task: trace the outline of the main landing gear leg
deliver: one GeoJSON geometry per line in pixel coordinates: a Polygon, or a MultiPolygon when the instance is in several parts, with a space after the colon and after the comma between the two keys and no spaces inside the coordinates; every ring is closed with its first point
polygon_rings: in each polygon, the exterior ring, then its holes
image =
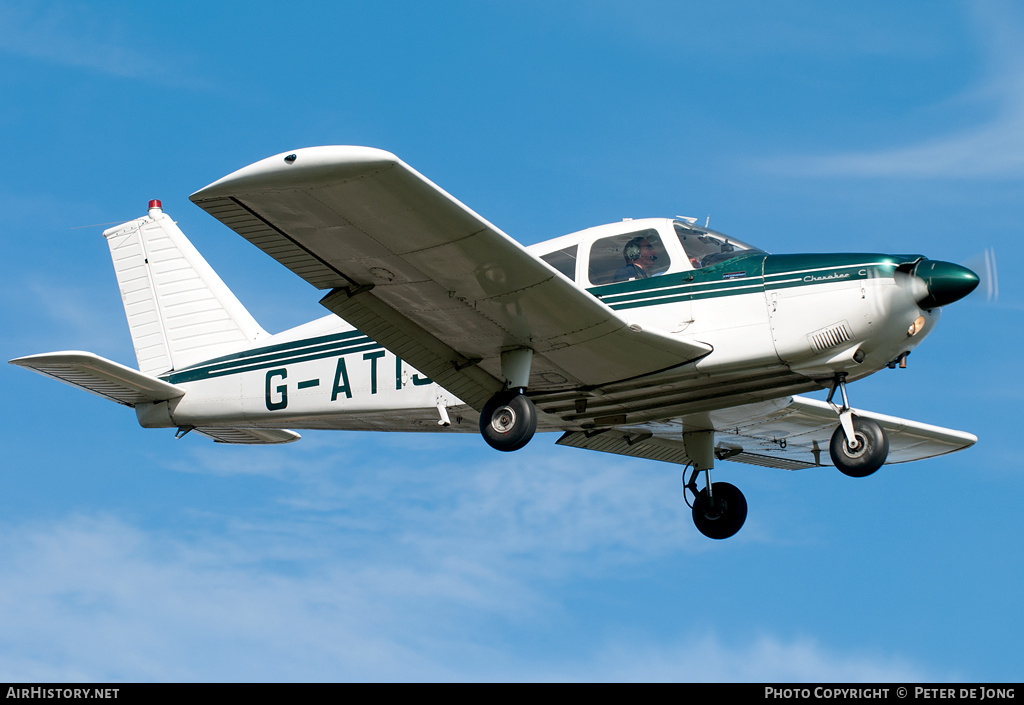
{"type": "Polygon", "coordinates": [[[707,537],[715,539],[726,539],[736,534],[743,525],[747,514],[747,504],[744,496],[735,486],[724,482],[710,483],[710,473],[714,465],[714,431],[698,431],[683,433],[685,450],[693,462],[693,472],[684,487],[684,498],[687,489],[693,494],[692,515],[696,528],[707,537]],[[696,477],[703,472],[705,480],[705,488],[697,492],[696,477]]]}
{"type": "Polygon", "coordinates": [[[886,460],[889,449],[889,440],[883,429],[873,420],[854,415],[849,405],[846,390],[846,373],[840,373],[834,379],[826,401],[838,412],[840,424],[833,433],[830,444],[830,455],[834,464],[843,474],[853,477],[865,477],[877,471],[886,460]],[[832,400],[837,389],[841,392],[842,406],[837,406],[832,400]]]}
{"type": "Polygon", "coordinates": [[[523,447],[532,439],[537,427],[537,413],[534,404],[524,393],[528,384],[533,350],[522,348],[504,352],[501,356],[502,374],[505,379],[505,388],[493,396],[483,407],[480,417],[480,432],[486,442],[493,448],[503,451],[513,451],[523,447]]]}

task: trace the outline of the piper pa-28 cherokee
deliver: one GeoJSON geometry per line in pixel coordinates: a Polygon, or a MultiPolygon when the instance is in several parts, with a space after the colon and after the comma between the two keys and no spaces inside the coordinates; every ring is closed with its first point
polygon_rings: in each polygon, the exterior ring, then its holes
{"type": "Polygon", "coordinates": [[[236,171],[191,195],[192,201],[321,291],[329,315],[273,336],[263,330],[154,200],[146,216],[105,231],[139,364],[139,371],[85,352],[55,352],[10,361],[133,408],[142,427],[194,431],[223,443],[261,444],[294,442],[300,435],[283,427],[346,430],[479,432],[491,447],[510,452],[526,445],[537,430],[563,432],[557,444],[684,465],[693,469],[683,489],[697,528],[712,539],[733,536],[746,520],[747,503],[737,487],[710,479],[716,458],[790,470],[833,465],[848,476],[867,476],[884,464],[922,459],[966,448],[977,440],[970,434],[850,408],[845,384],[888,367],[905,367],[907,355],[934,329],[941,309],[977,287],[978,275],[965,267],[916,255],[860,254],[773,255],[684,218],[629,219],[523,247],[390,153],[366,147],[330,146],[279,154],[236,171]],[[829,388],[826,402],[795,395],[829,388]]]}

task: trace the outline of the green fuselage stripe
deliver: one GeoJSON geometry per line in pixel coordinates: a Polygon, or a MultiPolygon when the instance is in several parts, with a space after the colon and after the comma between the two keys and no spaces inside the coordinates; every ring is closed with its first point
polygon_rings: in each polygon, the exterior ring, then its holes
{"type": "MultiPolygon", "coordinates": [[[[758,253],[738,257],[703,269],[595,287],[587,290],[614,310],[620,310],[747,294],[756,294],[794,287],[810,286],[878,277],[892,277],[896,266],[921,256],[857,255],[768,255],[758,253]]],[[[182,370],[168,373],[159,378],[174,384],[189,382],[273,368],[284,365],[338,357],[353,353],[383,350],[382,346],[357,330],[272,345],[217,358],[182,370]]],[[[314,386],[311,381],[300,383],[301,388],[314,386]]]]}
{"type": "Polygon", "coordinates": [[[901,262],[910,260],[918,256],[854,255],[786,255],[774,256],[754,255],[730,260],[705,269],[591,288],[590,292],[614,310],[618,310],[747,294],[879,277],[892,277],[895,269],[901,262]]]}
{"type": "Polygon", "coordinates": [[[161,378],[173,384],[212,378],[265,369],[290,364],[337,357],[352,353],[379,350],[383,347],[359,331],[350,331],[345,333],[302,340],[255,349],[208,361],[196,366],[168,374],[161,378]]]}

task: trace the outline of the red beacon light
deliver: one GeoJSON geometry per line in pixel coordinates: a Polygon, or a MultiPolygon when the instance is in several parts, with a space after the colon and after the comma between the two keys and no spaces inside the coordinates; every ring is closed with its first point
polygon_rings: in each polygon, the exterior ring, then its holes
{"type": "Polygon", "coordinates": [[[162,209],[162,205],[161,201],[156,199],[149,200],[149,208],[151,209],[155,208],[162,209]]]}

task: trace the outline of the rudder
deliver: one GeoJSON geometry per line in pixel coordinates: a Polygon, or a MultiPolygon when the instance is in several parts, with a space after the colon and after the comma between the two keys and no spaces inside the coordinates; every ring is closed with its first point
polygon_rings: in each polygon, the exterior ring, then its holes
{"type": "Polygon", "coordinates": [[[169,216],[163,213],[160,202],[153,200],[147,216],[104,231],[110,250],[140,370],[147,375],[156,375],[244,349],[267,334],[209,265],[169,216]]]}

